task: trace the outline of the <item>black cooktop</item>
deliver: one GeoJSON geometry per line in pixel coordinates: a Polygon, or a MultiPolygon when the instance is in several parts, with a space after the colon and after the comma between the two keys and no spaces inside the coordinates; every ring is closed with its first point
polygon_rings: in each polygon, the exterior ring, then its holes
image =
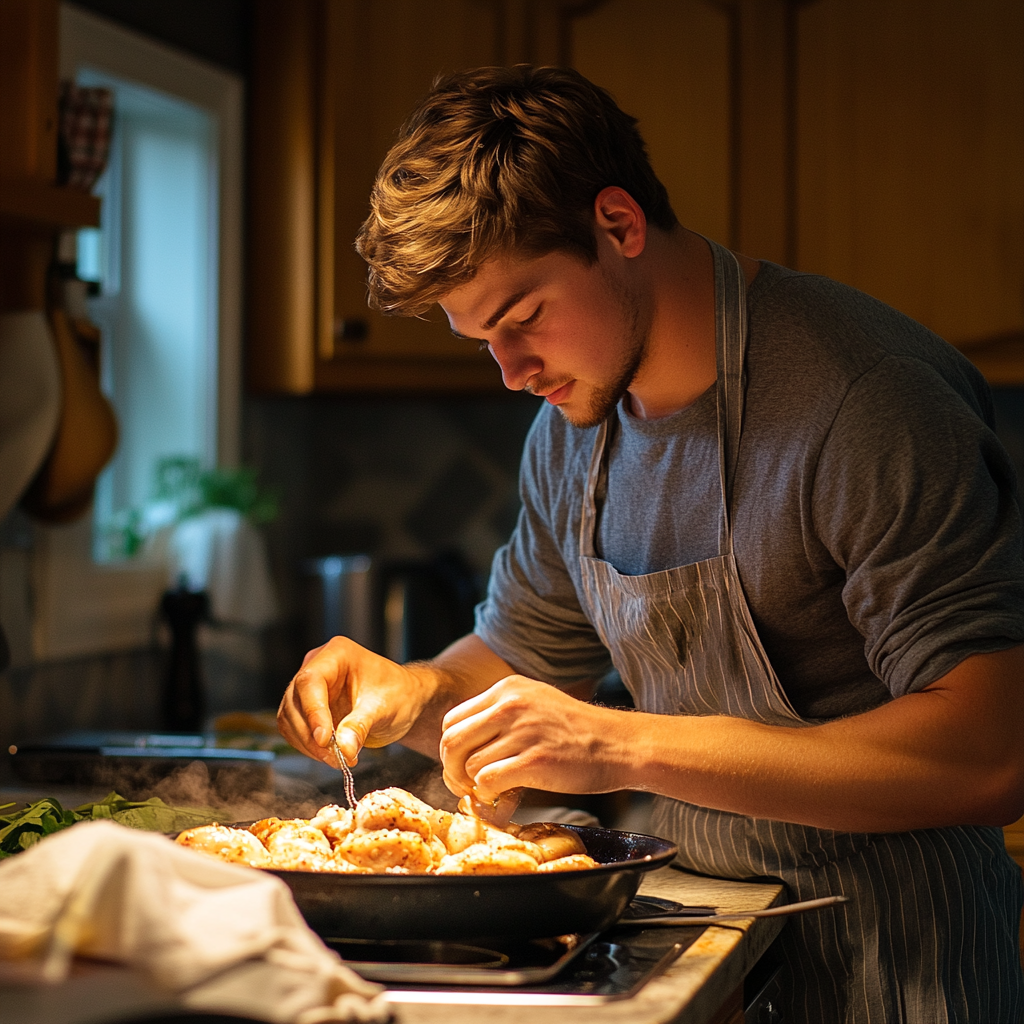
{"type": "Polygon", "coordinates": [[[629,927],[628,916],[655,916],[659,914],[707,913],[709,908],[688,908],[674,902],[651,897],[636,897],[619,923],[607,932],[536,940],[480,943],[431,941],[324,939],[360,976],[386,984],[391,1002],[527,1005],[584,1005],[627,998],[668,967],[704,930],[703,926],[629,927]]]}

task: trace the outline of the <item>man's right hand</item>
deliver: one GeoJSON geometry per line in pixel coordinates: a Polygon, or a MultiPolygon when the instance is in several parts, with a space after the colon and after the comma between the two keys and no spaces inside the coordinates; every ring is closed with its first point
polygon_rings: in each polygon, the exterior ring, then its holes
{"type": "Polygon", "coordinates": [[[333,761],[330,746],[331,731],[338,722],[337,743],[349,764],[354,764],[362,746],[379,747],[404,738],[434,695],[437,684],[436,674],[399,665],[362,647],[346,637],[337,637],[306,654],[302,666],[287,688],[278,711],[278,727],[282,736],[297,749],[318,760],[333,761]]]}

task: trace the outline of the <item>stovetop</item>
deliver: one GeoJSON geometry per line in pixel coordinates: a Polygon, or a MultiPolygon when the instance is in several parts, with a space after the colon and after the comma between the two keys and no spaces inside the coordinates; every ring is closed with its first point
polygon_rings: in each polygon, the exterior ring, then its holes
{"type": "Polygon", "coordinates": [[[637,897],[618,924],[604,933],[515,942],[489,940],[484,944],[420,941],[380,941],[325,938],[327,944],[338,951],[348,965],[365,978],[385,983],[392,1002],[524,1005],[585,1005],[628,998],[668,967],[704,930],[703,926],[629,927],[628,916],[648,917],[660,914],[707,913],[709,908],[692,908],[654,897],[637,897]]]}

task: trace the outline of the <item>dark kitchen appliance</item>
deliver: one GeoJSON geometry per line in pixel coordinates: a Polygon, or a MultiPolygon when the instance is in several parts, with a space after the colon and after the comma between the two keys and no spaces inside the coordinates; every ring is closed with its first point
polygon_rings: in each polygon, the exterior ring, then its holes
{"type": "Polygon", "coordinates": [[[154,784],[186,765],[198,761],[206,765],[212,786],[218,791],[241,793],[269,789],[272,779],[273,751],[245,750],[217,746],[214,737],[195,733],[187,734],[150,733],[118,731],[76,731],[18,744],[9,751],[11,769],[20,780],[31,784],[111,787],[130,799],[148,798],[154,784]]]}
{"type": "Polygon", "coordinates": [[[401,663],[431,657],[473,628],[473,611],[480,594],[472,568],[455,552],[446,552],[425,560],[383,561],[364,554],[335,555],[307,560],[303,565],[307,579],[307,624],[305,642],[308,650],[319,646],[335,636],[347,636],[363,646],[401,663]]]}
{"type": "Polygon", "coordinates": [[[619,919],[637,892],[644,873],[669,864],[678,850],[672,843],[656,837],[593,827],[566,825],[580,836],[589,853],[600,865],[590,870],[514,875],[355,875],[270,869],[289,884],[296,904],[311,927],[322,935],[355,939],[427,939],[464,940],[497,935],[504,940],[599,932],[619,919]]]}
{"type": "Polygon", "coordinates": [[[168,624],[171,634],[171,645],[168,655],[161,700],[161,727],[168,732],[196,731],[202,726],[205,710],[205,689],[202,677],[197,635],[199,624],[210,619],[210,600],[206,591],[190,591],[183,582],[178,588],[164,592],[160,604],[160,613],[168,624]]]}

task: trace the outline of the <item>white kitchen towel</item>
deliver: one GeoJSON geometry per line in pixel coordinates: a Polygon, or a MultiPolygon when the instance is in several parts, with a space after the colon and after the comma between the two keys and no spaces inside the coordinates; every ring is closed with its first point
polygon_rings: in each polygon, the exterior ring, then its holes
{"type": "Polygon", "coordinates": [[[387,1022],[390,1013],[383,990],[356,975],[306,927],[286,885],[277,877],[184,848],[162,835],[133,830],[111,822],[84,822],[49,837],[20,854],[0,862],[0,959],[35,958],[46,981],[63,981],[75,955],[126,964],[175,994],[190,1008],[252,1017],[282,1024],[318,1024],[336,1021],[387,1022]]]}
{"type": "Polygon", "coordinates": [[[257,528],[235,509],[212,508],[185,519],[172,528],[168,546],[170,585],[177,586],[183,579],[189,589],[195,591],[206,590],[210,597],[212,614],[216,621],[241,625],[257,629],[269,624],[277,616],[277,607],[263,539],[257,528]]]}

